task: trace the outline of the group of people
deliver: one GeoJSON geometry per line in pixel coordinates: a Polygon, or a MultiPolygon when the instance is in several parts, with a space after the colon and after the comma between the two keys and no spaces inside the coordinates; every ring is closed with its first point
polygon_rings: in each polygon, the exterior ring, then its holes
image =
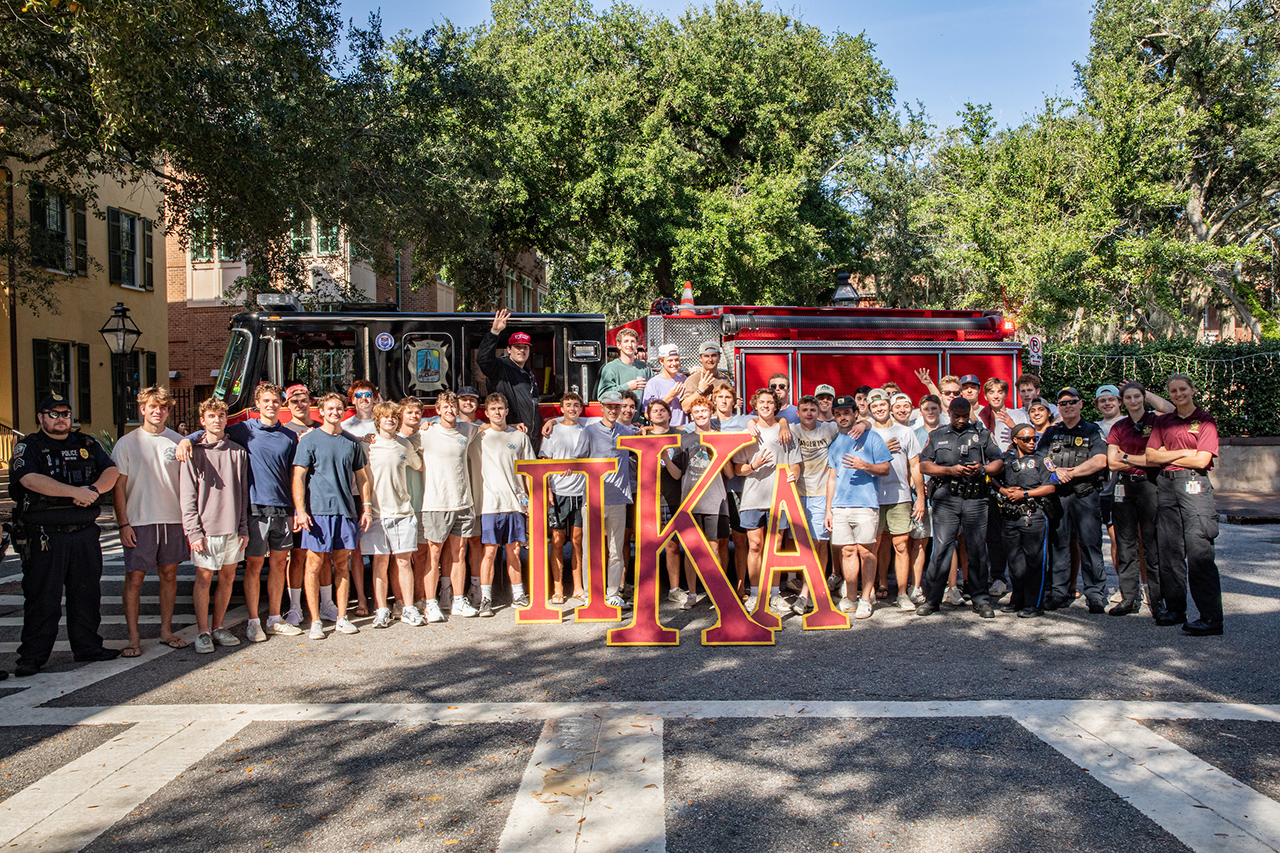
{"type": "MultiPolygon", "coordinates": [[[[371,616],[374,629],[493,615],[496,566],[505,562],[514,607],[528,606],[521,556],[530,521],[520,459],[618,459],[619,465],[603,480],[607,602],[625,610],[635,487],[634,458],[617,443],[625,435],[680,433],[680,443],[662,456],[661,489],[664,522],[713,466],[718,471],[691,511],[750,610],[808,613],[812,596],[799,578],[761,590],[763,551],[778,476],[795,483],[806,517],[776,519],[782,529],[804,526],[842,609],[867,619],[896,585],[895,606],[922,616],[968,601],[984,619],[1007,594],[1002,610],[1030,618],[1067,606],[1081,592],[1091,614],[1106,610],[1101,528],[1109,526],[1120,590],[1111,614],[1137,613],[1145,599],[1156,621],[1197,635],[1222,633],[1222,605],[1213,542],[1218,530],[1208,475],[1218,448],[1214,419],[1194,404],[1194,383],[1184,375],[1169,377],[1166,400],[1135,383],[1097,388],[1098,424],[1082,420],[1079,390],[1065,387],[1050,401],[1033,374],[1017,378],[1023,408],[1013,407],[1004,380],[916,374],[928,392],[915,401],[892,383],[840,396],[827,384],[791,403],[789,377],[780,373],[744,401],[721,369],[718,341],[700,346],[698,367],[684,375],[675,345],[660,347],[658,374],[637,358],[638,335],[625,327],[616,336],[620,357],[603,368],[597,393],[601,416],[585,420],[582,396],[565,392],[558,417],[542,423],[528,366],[530,337],[515,331],[497,356],[507,317],[499,311],[478,358],[495,393],[464,387],[429,400],[384,401],[369,381],[313,400],[306,386],[258,385],[256,416],[228,426],[227,406],[214,398],[201,403],[199,429],[187,437],[166,427],[173,399],[164,387],[146,388],[137,396],[141,426],[118,441],[109,457],[93,439],[71,430],[69,402],[53,395],[39,405],[40,430],[16,447],[11,488],[19,505],[14,536],[23,556],[24,622],[17,674],[36,673],[52,653],[65,588],[69,639],[77,661],[141,655],[138,619],[141,585],[149,572],[159,577],[160,641],[179,649],[187,644],[173,630],[178,564],[190,557],[196,571],[193,596],[198,654],[242,642],[224,623],[239,563],[244,562],[245,640],[260,643],[272,635],[326,638],[325,622],[342,634],[359,633],[350,616],[371,616]],[[107,650],[100,637],[98,497],[111,491],[124,554],[127,647],[107,650]],[[746,432],[752,442],[723,464],[701,440],[710,431],[746,432]],[[366,555],[371,560],[372,608],[364,589],[366,555]],[[1200,618],[1187,622],[1188,588],[1200,618]],[[266,567],[266,622],[260,604],[266,567]]],[[[585,475],[552,477],[550,565],[551,603],[586,602],[582,554],[585,475]]],[[[674,541],[664,551],[670,601],[687,610],[701,602],[696,573],[674,541]]]]}

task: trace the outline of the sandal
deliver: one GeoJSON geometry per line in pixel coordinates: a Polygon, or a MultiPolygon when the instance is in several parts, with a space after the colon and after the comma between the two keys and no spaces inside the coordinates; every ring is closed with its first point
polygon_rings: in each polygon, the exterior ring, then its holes
{"type": "Polygon", "coordinates": [[[160,641],[171,648],[176,649],[182,649],[187,647],[188,643],[184,640],[176,635],[172,635],[166,639],[162,637],[160,641]]]}
{"type": "Polygon", "coordinates": [[[878,600],[887,600],[888,596],[888,590],[887,586],[882,586],[877,588],[876,592],[876,596],[878,600]]]}
{"type": "Polygon", "coordinates": [[[135,658],[141,656],[142,650],[140,646],[126,646],[121,651],[121,657],[126,658],[135,658]]]}
{"type": "Polygon", "coordinates": [[[370,614],[366,603],[362,601],[355,607],[355,615],[358,617],[366,617],[370,614]]]}
{"type": "Polygon", "coordinates": [[[563,593],[555,593],[550,600],[550,604],[561,605],[567,601],[563,593]]]}

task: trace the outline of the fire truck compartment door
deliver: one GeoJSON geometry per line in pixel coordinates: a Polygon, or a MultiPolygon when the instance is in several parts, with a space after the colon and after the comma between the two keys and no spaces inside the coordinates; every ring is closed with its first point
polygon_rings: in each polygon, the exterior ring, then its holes
{"type": "Polygon", "coordinates": [[[453,387],[451,374],[453,361],[454,343],[451,335],[435,332],[407,334],[403,337],[404,377],[406,394],[422,397],[453,387]]]}
{"type": "Polygon", "coordinates": [[[942,352],[913,352],[873,351],[849,353],[837,353],[823,351],[801,353],[800,396],[812,395],[819,384],[830,384],[838,395],[852,395],[858,386],[865,385],[875,388],[889,381],[896,382],[914,401],[927,391],[914,374],[917,369],[926,368],[935,384],[941,376],[942,352]]]}
{"type": "Polygon", "coordinates": [[[743,385],[738,389],[739,395],[749,401],[751,396],[756,390],[768,387],[769,377],[775,373],[781,373],[788,377],[793,377],[792,365],[795,354],[791,351],[771,352],[748,351],[743,353],[743,385]]]}
{"type": "Polygon", "coordinates": [[[1016,378],[1016,367],[1014,354],[1010,352],[998,353],[976,353],[952,351],[948,353],[948,373],[959,377],[969,374],[977,375],[982,382],[993,377],[1005,380],[1012,386],[1016,378]]]}

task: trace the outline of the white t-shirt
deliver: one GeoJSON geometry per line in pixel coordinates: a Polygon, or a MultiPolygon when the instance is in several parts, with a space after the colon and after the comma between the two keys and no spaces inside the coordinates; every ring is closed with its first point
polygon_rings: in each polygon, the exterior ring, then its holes
{"type": "Polygon", "coordinates": [[[410,440],[398,435],[391,439],[377,438],[367,448],[368,465],[366,471],[372,479],[371,497],[373,518],[398,518],[415,514],[408,482],[408,469],[420,471],[424,468],[422,459],[410,440]]]}
{"type": "MultiPolygon", "coordinates": [[[[994,417],[993,422],[993,427],[992,431],[993,437],[1002,452],[1006,451],[1012,446],[1012,428],[1002,422],[999,417],[994,417]]],[[[1030,422],[1025,410],[1016,408],[1006,407],[1004,411],[1016,425],[1030,422]]]]}
{"type": "MultiPolygon", "coordinates": [[[[550,435],[544,438],[540,447],[540,456],[544,458],[562,460],[585,458],[589,448],[589,442],[583,430],[583,426],[580,421],[578,425],[555,424],[550,435]]],[[[584,474],[552,475],[550,482],[553,493],[558,496],[571,497],[584,497],[586,480],[584,474]]]]}
{"type": "Polygon", "coordinates": [[[743,478],[742,495],[739,506],[740,510],[768,510],[772,502],[775,471],[777,467],[798,464],[801,460],[799,448],[793,433],[792,441],[784,445],[777,439],[781,424],[777,421],[771,428],[758,423],[759,433],[754,446],[748,446],[736,454],[733,461],[739,464],[750,463],[762,450],[773,453],[773,460],[743,478]]]}
{"type": "Polygon", "coordinates": [[[341,428],[357,438],[362,439],[371,435],[375,435],[377,431],[374,418],[361,419],[354,415],[346,419],[341,422],[341,428]]]}
{"type": "Polygon", "coordinates": [[[813,431],[806,430],[803,425],[798,423],[791,426],[793,438],[798,444],[800,453],[801,474],[798,484],[800,495],[806,497],[825,497],[828,474],[828,452],[831,441],[839,434],[839,428],[835,422],[817,422],[813,431]]]}
{"type": "Polygon", "coordinates": [[[459,422],[455,430],[437,424],[420,433],[424,464],[424,489],[422,510],[426,512],[455,511],[473,508],[472,480],[468,468],[468,450],[478,433],[474,426],[459,422]]]}
{"type": "Polygon", "coordinates": [[[505,432],[500,432],[495,429],[484,430],[476,443],[479,447],[482,463],[483,496],[480,509],[482,514],[527,512],[528,498],[525,478],[515,472],[515,462],[535,458],[530,440],[527,434],[509,426],[505,432]]]}
{"type": "Polygon", "coordinates": [[[887,475],[878,477],[879,501],[881,506],[910,502],[912,498],[908,460],[913,456],[918,456],[921,449],[914,430],[905,425],[892,421],[889,426],[882,428],[876,425],[872,427],[887,445],[893,439],[897,439],[900,445],[900,450],[891,452],[890,470],[887,475]]]}
{"type": "Polygon", "coordinates": [[[170,428],[155,436],[140,427],[121,437],[114,446],[112,457],[120,474],[126,477],[125,500],[128,522],[134,527],[159,524],[182,524],[182,515],[179,500],[179,484],[181,465],[176,458],[177,444],[184,437],[170,428]]]}

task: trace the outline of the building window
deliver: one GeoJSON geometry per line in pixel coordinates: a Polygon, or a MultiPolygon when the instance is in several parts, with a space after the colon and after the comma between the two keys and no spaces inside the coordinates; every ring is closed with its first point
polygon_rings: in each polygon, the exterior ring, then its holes
{"type": "Polygon", "coordinates": [[[61,196],[46,191],[44,186],[37,183],[30,187],[31,241],[32,260],[35,265],[48,269],[71,272],[73,260],[73,253],[70,237],[70,211],[65,201],[61,196]]]}
{"type": "Polygon", "coordinates": [[[515,311],[519,311],[519,288],[515,271],[509,269],[504,272],[505,285],[504,300],[508,310],[515,311]]]}
{"type": "Polygon", "coordinates": [[[33,340],[33,361],[35,402],[37,406],[48,394],[58,394],[67,400],[74,410],[74,417],[77,422],[91,422],[90,350],[89,345],[47,340],[33,340]]]}
{"type": "Polygon", "coordinates": [[[534,306],[533,295],[534,293],[533,284],[530,278],[526,276],[522,278],[522,285],[521,289],[522,305],[521,310],[525,313],[534,313],[534,306]]]}
{"type": "Polygon", "coordinates": [[[340,230],[338,225],[329,225],[317,221],[316,225],[317,243],[317,254],[323,256],[337,255],[341,253],[341,247],[340,230]]]}
{"type": "Polygon", "coordinates": [[[214,246],[213,231],[211,225],[205,224],[194,231],[191,237],[191,258],[193,263],[212,263],[214,255],[214,246]]]}
{"type": "Polygon", "coordinates": [[[311,256],[313,243],[312,236],[312,223],[309,218],[295,223],[291,235],[291,245],[293,252],[301,256],[311,256]]]}
{"type": "Polygon", "coordinates": [[[153,264],[153,228],[150,220],[131,213],[114,208],[108,209],[109,282],[127,287],[154,290],[153,264]]]}

